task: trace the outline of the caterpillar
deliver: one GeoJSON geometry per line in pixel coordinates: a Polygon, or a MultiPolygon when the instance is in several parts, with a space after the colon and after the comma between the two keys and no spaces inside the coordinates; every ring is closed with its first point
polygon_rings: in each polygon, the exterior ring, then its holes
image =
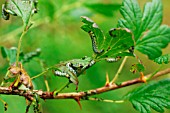
{"type": "Polygon", "coordinates": [[[116,62],[122,58],[119,56],[115,58],[106,58],[106,61],[109,62],[116,62]]]}
{"type": "Polygon", "coordinates": [[[109,35],[114,38],[115,37],[118,35],[111,33],[114,31],[116,31],[116,28],[113,28],[109,30],[109,35]]]}
{"type": "Polygon", "coordinates": [[[39,12],[38,11],[38,7],[37,9],[38,3],[38,1],[37,0],[33,0],[34,6],[34,8],[32,14],[39,12]]]}
{"type": "Polygon", "coordinates": [[[63,77],[67,77],[68,79],[69,75],[67,73],[59,71],[60,70],[55,70],[54,73],[55,75],[63,77]]]}
{"type": "Polygon", "coordinates": [[[129,52],[133,53],[134,51],[134,46],[132,46],[129,48],[129,52]]]}
{"type": "Polygon", "coordinates": [[[93,59],[90,63],[89,63],[87,68],[90,67],[96,63],[93,59]]]}
{"type": "Polygon", "coordinates": [[[57,76],[64,77],[68,78],[70,83],[72,83],[76,85],[76,90],[78,87],[78,82],[79,84],[78,77],[78,76],[84,72],[84,71],[90,67],[95,64],[95,60],[94,60],[90,57],[84,56],[86,57],[84,57],[80,59],[74,59],[69,61],[63,62],[61,62],[61,65],[55,70],[52,72],[57,76]]]}
{"type": "Polygon", "coordinates": [[[75,75],[77,75],[77,72],[73,69],[71,65],[73,64],[69,62],[66,64],[66,66],[69,70],[71,72],[75,75]]]}
{"type": "Polygon", "coordinates": [[[99,54],[103,52],[105,50],[101,49],[103,50],[98,50],[97,42],[96,37],[94,33],[95,32],[89,31],[89,34],[91,38],[92,42],[93,51],[97,54],[99,54]]]}

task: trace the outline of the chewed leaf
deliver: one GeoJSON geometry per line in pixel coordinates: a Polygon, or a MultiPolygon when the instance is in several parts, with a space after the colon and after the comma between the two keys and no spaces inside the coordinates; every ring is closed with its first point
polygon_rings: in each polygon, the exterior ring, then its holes
{"type": "Polygon", "coordinates": [[[80,18],[82,18],[82,22],[85,24],[81,27],[85,32],[89,33],[90,37],[91,37],[93,50],[96,54],[102,53],[103,51],[103,43],[105,38],[103,34],[102,29],[101,31],[97,24],[87,17],[83,16],[80,18]]]}
{"type": "Polygon", "coordinates": [[[106,39],[104,43],[104,52],[99,56],[100,58],[111,57],[126,56],[133,56],[133,54],[129,52],[126,51],[129,49],[130,49],[130,47],[134,46],[133,35],[130,30],[129,30],[125,28],[115,28],[113,29],[112,29],[109,31],[109,35],[106,36],[106,39]]]}
{"type": "Polygon", "coordinates": [[[161,26],[156,30],[152,31],[149,31],[141,40],[137,41],[135,49],[138,50],[143,53],[148,55],[149,58],[153,60],[158,57],[161,56],[162,52],[162,50],[161,49],[166,47],[170,41],[170,28],[168,26],[164,25],[163,25],[161,26]]]}
{"type": "Polygon", "coordinates": [[[108,58],[114,59],[118,57],[125,56],[133,56],[133,55],[132,51],[128,51],[133,45],[134,47],[134,37],[132,33],[129,29],[125,28],[114,28],[110,30],[106,36],[104,36],[102,30],[98,27],[96,23],[95,23],[90,19],[87,17],[82,17],[82,22],[86,23],[81,27],[84,31],[88,32],[91,38],[92,42],[93,50],[97,55],[96,59],[97,57],[98,59],[103,58],[105,59],[108,58]]]}
{"type": "Polygon", "coordinates": [[[170,79],[167,79],[156,82],[153,82],[142,86],[134,90],[126,95],[125,98],[127,98],[132,104],[134,108],[138,111],[142,113],[149,113],[151,112],[151,108],[158,112],[164,112],[164,108],[170,108],[170,91],[169,93],[170,87],[170,79]]]}
{"type": "Polygon", "coordinates": [[[159,64],[166,63],[164,64],[168,64],[170,61],[170,54],[166,54],[166,55],[161,56],[155,59],[154,61],[159,64]]]}
{"type": "Polygon", "coordinates": [[[30,18],[33,14],[37,12],[37,0],[7,0],[4,5],[3,9],[2,10],[3,14],[9,15],[9,14],[17,16],[20,16],[22,19],[24,24],[24,28],[28,27],[29,22],[30,18]]]}

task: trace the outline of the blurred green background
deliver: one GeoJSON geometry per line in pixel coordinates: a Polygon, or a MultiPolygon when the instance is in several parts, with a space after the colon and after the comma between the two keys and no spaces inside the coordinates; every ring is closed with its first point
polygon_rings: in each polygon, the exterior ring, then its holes
{"type": "MultiPolygon", "coordinates": [[[[119,10],[122,0],[95,0],[91,1],[81,0],[39,0],[38,6],[39,10],[38,14],[34,15],[32,19],[33,26],[24,37],[22,45],[22,51],[25,53],[33,51],[37,48],[41,48],[41,53],[40,58],[45,60],[47,67],[58,63],[61,61],[68,60],[76,58],[80,58],[84,56],[91,56],[93,53],[91,46],[91,41],[87,33],[80,29],[81,24],[82,25],[81,21],[80,16],[87,16],[94,20],[105,33],[111,28],[116,27],[118,19],[121,17],[119,10]],[[99,4],[110,4],[106,7],[99,5],[99,4]],[[97,4],[97,6],[92,4],[97,4]]],[[[42,104],[43,113],[87,113],[127,113],[125,112],[133,113],[137,113],[133,108],[129,101],[122,104],[108,103],[99,102],[91,101],[81,101],[82,107],[82,111],[74,100],[41,100],[42,104]]],[[[105,76],[107,71],[111,80],[112,79],[120,65],[121,61],[116,63],[112,63],[102,62],[98,63],[91,68],[87,70],[87,72],[79,77],[80,84],[79,85],[79,91],[91,89],[103,86],[105,83],[105,76]]],[[[9,48],[14,46],[17,47],[19,37],[21,33],[22,29],[22,22],[20,18],[11,16],[10,20],[6,21],[0,18],[0,46],[4,46],[9,48]]],[[[1,95],[2,99],[4,99],[8,104],[8,109],[7,113],[25,113],[26,103],[24,97],[14,96],[9,96],[1,95]]],[[[94,96],[96,97],[100,97],[108,99],[118,100],[129,91],[140,85],[132,86],[105,93],[94,96]]],[[[123,81],[135,78],[139,76],[138,74],[133,74],[129,71],[132,64],[133,64],[137,61],[133,58],[128,58],[127,62],[118,80],[119,81],[123,81]]],[[[51,73],[47,73],[47,78],[51,91],[56,88],[59,88],[68,80],[64,78],[54,77],[51,73]]],[[[26,70],[27,70],[30,76],[34,76],[42,71],[39,63],[34,58],[31,62],[23,64],[26,70]]],[[[147,57],[137,52],[146,67],[145,75],[151,73],[158,68],[157,64],[151,61],[147,60],[147,57]]],[[[164,7],[164,16],[163,23],[169,25],[170,25],[170,0],[162,0],[164,7]]],[[[9,65],[6,60],[0,56],[0,82],[5,74],[9,65]]],[[[44,78],[43,76],[34,80],[33,81],[35,89],[47,90],[44,83],[44,78]]],[[[75,86],[71,84],[70,87],[62,92],[68,92],[75,91],[75,86]]],[[[146,2],[151,0],[138,0],[142,7],[146,2]]],[[[170,46],[163,50],[164,53],[169,53],[170,46]]],[[[0,113],[3,113],[3,105],[4,104],[0,103],[0,113]]],[[[4,0],[0,0],[0,5],[4,4],[4,0]]],[[[162,68],[166,68],[170,66],[166,65],[162,68]]],[[[29,113],[33,113],[32,109],[30,109],[29,113]]],[[[166,113],[170,113],[170,110],[166,110],[166,113]]],[[[163,77],[170,77],[170,75],[166,75],[168,76],[163,77]]]]}

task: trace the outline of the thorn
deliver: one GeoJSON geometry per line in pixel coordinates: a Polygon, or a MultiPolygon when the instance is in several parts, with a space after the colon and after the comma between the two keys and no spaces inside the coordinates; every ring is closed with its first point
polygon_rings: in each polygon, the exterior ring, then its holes
{"type": "Polygon", "coordinates": [[[80,102],[80,97],[76,97],[74,98],[75,100],[78,104],[81,110],[82,110],[82,106],[80,102]]]}
{"type": "Polygon", "coordinates": [[[142,82],[146,83],[146,81],[147,81],[145,76],[144,76],[143,72],[140,72],[140,78],[142,82]]]}
{"type": "Polygon", "coordinates": [[[78,89],[78,85],[76,85],[76,92],[78,89]]]}
{"type": "Polygon", "coordinates": [[[109,77],[107,72],[106,75],[106,81],[105,86],[108,87],[109,87],[109,77]]]}
{"type": "Polygon", "coordinates": [[[11,92],[13,89],[11,85],[8,87],[11,92]]]}

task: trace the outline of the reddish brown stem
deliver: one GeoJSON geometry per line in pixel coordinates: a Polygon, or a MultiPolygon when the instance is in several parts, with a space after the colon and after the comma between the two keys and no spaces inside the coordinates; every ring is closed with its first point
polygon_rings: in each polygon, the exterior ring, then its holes
{"type": "MultiPolygon", "coordinates": [[[[29,90],[25,91],[26,90],[18,90],[20,89],[14,90],[9,89],[11,88],[5,87],[0,87],[0,94],[11,95],[16,95],[23,96],[27,98],[28,97],[33,96],[33,92],[35,92],[41,97],[39,98],[46,99],[72,99],[81,98],[94,95],[102,93],[113,90],[128,86],[140,83],[144,83],[143,82],[140,78],[137,78],[135,79],[123,82],[119,85],[113,84],[109,84],[109,85],[94,89],[86,91],[77,92],[65,93],[60,93],[55,96],[50,92],[46,92],[39,90],[32,90],[34,91],[29,90]]],[[[167,69],[166,69],[157,73],[153,78],[154,78],[165,75],[169,73],[170,73],[170,68],[169,68],[167,69]]],[[[150,74],[146,76],[144,77],[149,77],[150,75],[150,74]]]]}

